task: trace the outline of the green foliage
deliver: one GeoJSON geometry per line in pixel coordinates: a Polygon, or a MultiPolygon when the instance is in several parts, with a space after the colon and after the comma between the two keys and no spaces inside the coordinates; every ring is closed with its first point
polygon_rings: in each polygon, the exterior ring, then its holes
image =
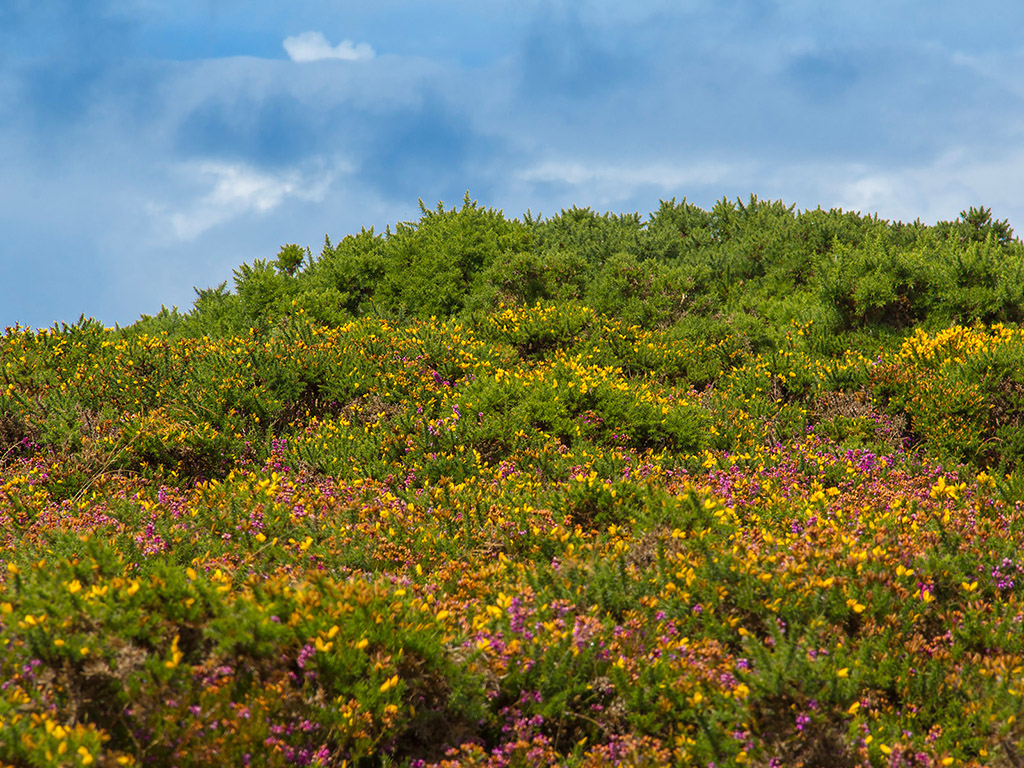
{"type": "Polygon", "coordinates": [[[480,325],[480,334],[489,341],[511,345],[524,358],[548,357],[558,350],[566,351],[572,348],[598,324],[599,316],[593,309],[577,301],[540,301],[529,307],[510,307],[486,315],[480,325]]]}
{"type": "Polygon", "coordinates": [[[693,288],[693,282],[685,276],[683,270],[650,260],[641,261],[634,255],[620,252],[609,257],[594,275],[586,294],[586,302],[600,313],[620,318],[628,323],[651,327],[667,325],[681,317],[688,304],[689,293],[693,288]]]}
{"type": "Polygon", "coordinates": [[[315,319],[326,324],[336,325],[353,316],[361,316],[372,312],[372,303],[376,289],[384,276],[383,237],[376,234],[372,227],[347,236],[334,246],[327,239],[320,258],[307,271],[300,282],[302,293],[302,303],[315,319]]]}
{"type": "Polygon", "coordinates": [[[465,305],[476,277],[490,266],[499,255],[521,251],[528,240],[528,229],[521,222],[506,220],[500,211],[479,207],[467,194],[461,208],[446,210],[440,202],[434,212],[421,205],[422,217],[418,223],[401,223],[387,239],[383,253],[385,272],[376,292],[376,299],[382,311],[392,316],[445,317],[458,313],[465,305]]]}
{"type": "Polygon", "coordinates": [[[428,209],[421,201],[420,221],[400,223],[381,234],[366,229],[333,245],[328,237],[318,260],[296,244],[285,245],[271,263],[258,259],[235,270],[235,291],[229,295],[223,286],[198,291],[194,310],[186,317],[171,309],[141,321],[138,330],[195,336],[241,333],[252,327],[265,328],[300,313],[318,324],[337,326],[356,316],[375,315],[391,319],[468,317],[506,305],[531,306],[539,301],[582,301],[603,314],[649,329],[697,316],[716,321],[724,317],[753,350],[765,350],[781,342],[771,328],[813,322],[820,345],[842,345],[838,334],[902,332],[916,324],[934,328],[952,322],[1016,322],[1024,318],[1024,249],[1006,222],[992,219],[991,210],[970,208],[956,221],[934,225],[894,223],[837,209],[798,211],[780,201],[720,199],[708,212],[689,202],[663,201],[645,222],[638,214],[602,214],[576,206],[548,219],[507,220],[501,211],[480,207],[467,193],[461,207],[428,209]]]}
{"type": "Polygon", "coordinates": [[[194,289],[197,295],[191,317],[195,319],[195,335],[225,336],[242,329],[239,310],[240,298],[237,294],[228,294],[226,281],[219,284],[216,288],[194,289]]]}
{"type": "Polygon", "coordinates": [[[1017,468],[1024,459],[1019,436],[1024,388],[1021,375],[1022,346],[1019,332],[999,326],[992,329],[950,328],[931,337],[919,331],[905,342],[899,354],[888,364],[876,366],[871,373],[870,382],[875,395],[891,414],[906,418],[912,434],[928,452],[944,461],[991,467],[1000,466],[1005,470],[1017,468]]]}
{"type": "Polygon", "coordinates": [[[998,246],[1006,246],[1014,241],[1014,233],[1007,220],[993,220],[991,209],[983,207],[973,207],[961,212],[957,220],[953,222],[939,222],[936,226],[936,231],[941,235],[960,244],[966,244],[971,242],[983,243],[992,239],[998,246]]]}
{"type": "Polygon", "coordinates": [[[939,299],[945,310],[943,314],[955,322],[1019,322],[1024,319],[1024,260],[1021,256],[1019,243],[1010,248],[998,244],[991,238],[982,242],[972,241],[962,246],[946,245],[943,259],[934,267],[948,272],[948,278],[939,299]]]}
{"type": "Polygon", "coordinates": [[[234,270],[234,278],[236,293],[238,300],[238,314],[243,327],[265,328],[285,312],[294,291],[294,286],[286,279],[291,276],[279,270],[277,265],[257,258],[250,264],[243,264],[234,270]]]}
{"type": "Polygon", "coordinates": [[[938,297],[945,286],[942,282],[944,275],[936,272],[927,252],[894,248],[880,238],[875,238],[862,248],[854,250],[840,245],[819,261],[819,294],[824,304],[835,312],[839,331],[859,327],[884,326],[904,328],[925,320],[938,308],[938,297]]]}
{"type": "Polygon", "coordinates": [[[467,309],[476,311],[494,309],[506,304],[516,304],[530,306],[542,301],[567,301],[578,300],[583,296],[590,281],[591,267],[581,254],[575,252],[552,250],[547,251],[532,250],[500,253],[475,281],[473,293],[467,301],[467,309]]]}
{"type": "Polygon", "coordinates": [[[607,213],[600,215],[589,208],[572,207],[549,219],[537,222],[532,228],[537,250],[566,252],[579,255],[587,264],[595,266],[602,264],[617,253],[639,254],[643,240],[643,226],[639,214],[617,214],[607,213]]]}
{"type": "Polygon", "coordinates": [[[661,201],[659,210],[650,216],[642,246],[643,256],[671,262],[684,260],[692,253],[711,246],[715,238],[710,214],[685,199],[677,204],[674,198],[670,201],[661,201]]]}
{"type": "Polygon", "coordinates": [[[933,227],[759,200],[721,200],[710,209],[668,201],[646,220],[573,208],[549,220],[512,221],[467,199],[460,208],[422,209],[421,221],[326,242],[317,260],[296,244],[236,269],[234,285],[199,290],[191,311],[165,310],[126,329],[84,319],[40,332],[10,328],[0,339],[0,760],[15,765],[413,765],[437,768],[507,765],[1016,765],[1024,752],[1021,707],[1024,412],[1024,252],[1007,225],[980,208],[933,227]]]}
{"type": "Polygon", "coordinates": [[[282,246],[275,261],[275,265],[278,271],[290,277],[293,277],[305,261],[307,255],[306,250],[296,244],[289,244],[282,246]]]}

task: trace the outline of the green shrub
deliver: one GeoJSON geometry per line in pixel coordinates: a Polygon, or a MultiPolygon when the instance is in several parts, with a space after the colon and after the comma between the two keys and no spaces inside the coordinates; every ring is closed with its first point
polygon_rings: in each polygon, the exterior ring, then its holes
{"type": "Polygon", "coordinates": [[[681,316],[688,302],[688,293],[693,289],[693,282],[685,277],[683,270],[652,261],[640,261],[636,255],[620,252],[608,258],[595,273],[586,294],[586,302],[600,313],[621,319],[630,324],[638,324],[648,328],[670,324],[681,316]]]}
{"type": "Polygon", "coordinates": [[[333,325],[342,323],[347,318],[369,314],[373,312],[373,301],[385,273],[385,237],[375,234],[373,227],[348,236],[332,247],[328,238],[320,257],[308,270],[302,282],[303,304],[316,320],[333,325]]]}
{"type": "Polygon", "coordinates": [[[840,245],[819,260],[819,293],[822,303],[831,308],[838,316],[840,331],[872,325],[905,328],[923,320],[938,307],[938,298],[945,275],[935,270],[934,257],[929,250],[906,250],[897,248],[876,237],[862,248],[856,249],[840,245]]]}
{"type": "Polygon", "coordinates": [[[643,227],[639,214],[598,214],[590,209],[573,206],[548,219],[534,223],[531,230],[535,250],[542,252],[552,251],[568,253],[581,258],[589,265],[598,266],[617,253],[640,254],[643,240],[643,227]]]}
{"type": "Polygon", "coordinates": [[[599,316],[588,306],[574,301],[559,302],[543,301],[530,306],[511,306],[486,315],[479,327],[480,336],[486,340],[511,345],[524,358],[537,358],[549,356],[559,350],[566,351],[575,346],[599,320],[599,316]]]}
{"type": "Polygon", "coordinates": [[[537,250],[500,253],[489,266],[481,272],[474,282],[472,295],[467,300],[467,309],[476,311],[493,310],[505,304],[531,306],[541,301],[568,301],[581,299],[590,280],[591,267],[582,256],[572,252],[557,250],[535,251],[537,250]]]}
{"type": "Polygon", "coordinates": [[[470,294],[471,287],[478,274],[490,266],[499,255],[521,251],[529,239],[529,228],[521,222],[508,220],[497,210],[480,207],[466,195],[461,208],[446,210],[440,202],[435,212],[421,205],[422,218],[417,222],[399,224],[393,233],[387,235],[382,249],[383,275],[376,287],[376,301],[383,312],[395,317],[450,317],[462,309],[470,294]]]}

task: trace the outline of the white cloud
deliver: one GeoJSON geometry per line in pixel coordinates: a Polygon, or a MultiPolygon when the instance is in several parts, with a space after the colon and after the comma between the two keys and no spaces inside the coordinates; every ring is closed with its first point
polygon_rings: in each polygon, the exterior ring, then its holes
{"type": "Polygon", "coordinates": [[[1016,181],[1024,172],[1024,148],[1009,147],[996,158],[967,148],[950,149],[932,160],[916,164],[882,166],[877,163],[797,163],[780,167],[765,166],[755,179],[759,186],[751,190],[766,198],[778,196],[788,203],[795,203],[802,208],[819,205],[826,209],[835,207],[868,215],[876,213],[885,220],[910,222],[919,218],[926,224],[955,219],[961,211],[973,206],[983,205],[991,208],[994,216],[1000,219],[1009,218],[1011,226],[1019,226],[1024,220],[1024,207],[1020,203],[1016,181]]]}
{"type": "Polygon", "coordinates": [[[305,173],[294,169],[277,173],[261,171],[244,164],[220,163],[203,163],[184,167],[184,171],[193,181],[207,186],[208,191],[189,204],[176,210],[169,210],[167,206],[153,204],[149,206],[150,213],[165,221],[179,241],[190,241],[218,224],[248,213],[266,214],[290,199],[316,203],[322,202],[335,178],[347,169],[342,167],[305,173]]]}
{"type": "Polygon", "coordinates": [[[730,162],[678,158],[661,162],[636,161],[630,164],[608,164],[575,158],[544,161],[523,169],[514,176],[526,206],[550,208],[553,200],[543,186],[552,184],[567,190],[554,192],[557,207],[562,197],[574,203],[610,207],[638,203],[656,191],[663,196],[688,197],[706,207],[712,201],[699,199],[705,194],[745,197],[753,192],[763,199],[780,199],[799,208],[834,207],[908,222],[919,218],[926,224],[955,219],[961,211],[980,204],[991,208],[995,218],[1008,218],[1011,225],[1024,231],[1024,206],[1020,202],[1016,180],[1024,176],[1024,147],[1009,146],[997,156],[966,148],[952,148],[930,161],[905,165],[856,162],[798,162],[786,164],[739,158],[730,162]]]}
{"type": "Polygon", "coordinates": [[[956,218],[960,211],[977,204],[991,207],[998,218],[1010,217],[1012,224],[1020,221],[1021,210],[1014,181],[1024,172],[1024,150],[1008,148],[1000,158],[978,157],[964,150],[950,150],[928,165],[887,170],[877,168],[855,175],[837,186],[836,192],[841,204],[852,209],[883,212],[884,217],[911,221],[919,217],[926,223],[956,218]]]}
{"type": "Polygon", "coordinates": [[[287,37],[283,42],[283,47],[293,61],[302,63],[333,59],[350,61],[365,60],[373,58],[375,53],[372,47],[366,43],[356,44],[349,40],[345,40],[335,46],[331,45],[321,32],[308,31],[296,36],[287,37]]]}
{"type": "Polygon", "coordinates": [[[630,189],[642,186],[672,187],[687,184],[707,184],[737,175],[738,168],[734,165],[719,163],[676,164],[668,163],[653,163],[624,166],[577,162],[546,162],[525,170],[521,175],[525,180],[544,181],[563,181],[570,184],[610,184],[621,185],[630,189]]]}
{"type": "Polygon", "coordinates": [[[654,188],[669,192],[695,186],[705,187],[748,177],[751,169],[745,165],[709,162],[683,163],[639,163],[627,165],[618,165],[572,160],[562,161],[546,161],[525,169],[518,174],[519,180],[531,184],[561,184],[579,189],[600,205],[612,205],[631,198],[646,188],[654,188]]]}
{"type": "Polygon", "coordinates": [[[952,53],[951,62],[955,65],[964,68],[983,80],[990,82],[1019,98],[1024,96],[1024,85],[1021,81],[1021,75],[1024,70],[1024,48],[1013,52],[988,52],[981,54],[972,54],[959,51],[952,53]]]}

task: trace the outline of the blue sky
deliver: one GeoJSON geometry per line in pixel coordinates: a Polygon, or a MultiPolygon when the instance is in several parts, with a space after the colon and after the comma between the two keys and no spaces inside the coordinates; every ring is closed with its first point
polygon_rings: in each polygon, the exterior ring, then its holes
{"type": "Polygon", "coordinates": [[[84,315],[122,326],[165,305],[191,308],[194,290],[229,280],[237,264],[274,256],[284,243],[297,242],[318,253],[324,238],[418,218],[418,202],[457,204],[465,194],[512,217],[576,206],[646,215],[672,196],[708,207],[724,196],[781,199],[802,209],[839,207],[903,221],[952,219],[970,205],[986,205],[1024,234],[1024,4],[1010,0],[938,3],[921,0],[575,0],[571,2],[480,0],[277,1],[197,0],[0,0],[0,325],[47,326],[84,315]]]}

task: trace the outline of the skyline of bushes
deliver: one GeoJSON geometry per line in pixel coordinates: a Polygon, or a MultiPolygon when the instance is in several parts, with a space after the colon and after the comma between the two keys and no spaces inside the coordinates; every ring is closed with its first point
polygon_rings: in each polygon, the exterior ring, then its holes
{"type": "Polygon", "coordinates": [[[954,220],[934,224],[892,222],[843,210],[797,210],[779,201],[721,199],[709,211],[687,202],[665,201],[645,220],[638,214],[611,214],[573,207],[548,218],[507,219],[501,211],[480,206],[467,195],[460,207],[430,209],[421,203],[421,219],[378,232],[364,229],[333,244],[327,237],[318,257],[293,243],[282,247],[276,258],[258,258],[235,269],[232,283],[198,290],[195,305],[187,312],[167,309],[134,325],[142,329],[163,329],[186,335],[230,333],[283,320],[303,310],[308,319],[331,326],[372,313],[396,322],[414,317],[466,317],[507,304],[578,300],[607,315],[650,328],[702,318],[723,321],[760,343],[771,333],[763,327],[813,322],[822,337],[854,331],[896,332],[920,323],[932,328],[955,323],[1019,322],[1024,316],[1024,248],[1006,221],[995,220],[988,208],[970,208],[954,220]]]}

